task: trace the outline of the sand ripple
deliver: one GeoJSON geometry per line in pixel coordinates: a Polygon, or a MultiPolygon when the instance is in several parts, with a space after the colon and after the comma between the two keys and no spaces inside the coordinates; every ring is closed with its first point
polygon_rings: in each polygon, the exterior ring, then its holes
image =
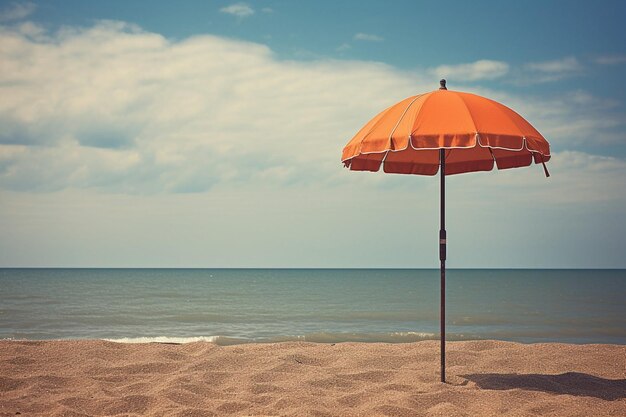
{"type": "Polygon", "coordinates": [[[587,416],[626,415],[626,346],[612,345],[522,344],[494,341],[450,342],[448,352],[448,384],[438,383],[438,343],[430,341],[402,344],[340,343],[336,344],[290,343],[224,346],[201,342],[182,345],[162,344],[119,344],[103,341],[64,341],[30,342],[0,341],[0,416],[30,415],[41,416],[170,416],[186,417],[215,416],[499,416],[587,416]]]}

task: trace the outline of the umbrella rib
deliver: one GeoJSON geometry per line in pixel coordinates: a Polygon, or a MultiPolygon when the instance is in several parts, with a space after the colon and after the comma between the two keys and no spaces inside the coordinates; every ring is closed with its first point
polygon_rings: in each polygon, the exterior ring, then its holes
{"type": "Polygon", "coordinates": [[[386,159],[389,154],[390,150],[388,150],[384,152],[384,155],[381,161],[380,167],[381,166],[382,166],[384,172],[386,159]]]}
{"type": "MultiPolygon", "coordinates": [[[[359,141],[358,150],[354,155],[344,160],[342,158],[342,163],[350,160],[361,155],[365,155],[371,153],[383,153],[381,152],[362,152],[363,143],[374,130],[385,116],[387,112],[391,110],[394,106],[393,105],[388,107],[382,111],[374,118],[377,119],[373,124],[368,131],[363,131],[363,138],[359,141]]],[[[358,137],[358,132],[357,135],[358,137]]]]}
{"type": "MultiPolygon", "coordinates": [[[[409,135],[408,145],[401,149],[391,149],[390,145],[387,150],[385,149],[380,151],[362,152],[362,145],[372,131],[375,127],[374,125],[369,132],[364,135],[359,144],[359,150],[357,154],[345,160],[342,160],[344,163],[349,160],[362,155],[376,154],[385,153],[384,160],[387,156],[389,152],[397,152],[406,150],[409,146],[413,147],[411,143],[411,136],[409,135]]],[[[412,101],[409,103],[396,123],[390,134],[388,138],[390,144],[392,140],[392,137],[400,123],[410,108],[416,100],[429,93],[424,93],[414,97],[412,101]]],[[[391,106],[380,113],[384,113],[391,109],[394,106],[391,106]]]]}
{"type": "MultiPolygon", "coordinates": [[[[421,94],[416,96],[415,97],[408,105],[405,109],[400,117],[391,131],[388,139],[390,143],[391,143],[393,135],[404,117],[408,111],[408,110],[418,98],[422,97],[425,94],[421,94]]],[[[411,136],[409,133],[409,143],[411,140],[411,136]]]]}
{"type": "Polygon", "coordinates": [[[494,110],[496,111],[503,117],[510,121],[517,129],[522,140],[521,146],[519,149],[515,148],[508,148],[489,145],[486,146],[480,143],[480,136],[479,139],[479,143],[481,147],[488,147],[492,149],[500,149],[514,151],[518,152],[525,149],[530,152],[524,131],[518,122],[515,118],[509,116],[508,110],[512,112],[516,115],[521,118],[518,113],[506,106],[493,100],[486,99],[493,103],[494,110]]]}
{"type": "MultiPolygon", "coordinates": [[[[495,146],[490,144],[484,145],[481,141],[481,135],[475,125],[474,125],[477,137],[477,142],[480,147],[492,149],[498,149],[517,152],[521,151],[525,149],[530,152],[535,150],[528,149],[528,143],[522,129],[516,120],[508,115],[507,110],[511,111],[521,118],[516,112],[500,103],[493,100],[486,99],[493,103],[494,110],[507,119],[516,127],[522,140],[521,148],[514,148],[495,146]]],[[[464,103],[465,107],[469,114],[473,122],[474,118],[469,107],[466,102],[463,94],[458,94],[458,98],[464,103]]],[[[476,96],[468,93],[464,93],[464,94],[474,96],[476,96]]],[[[481,132],[488,135],[490,132],[481,132]]]]}
{"type": "MultiPolygon", "coordinates": [[[[413,131],[409,135],[409,142],[412,149],[417,150],[435,150],[446,149],[450,150],[455,149],[467,149],[474,148],[477,144],[477,136],[474,137],[475,140],[473,144],[469,146],[446,146],[443,142],[440,146],[432,148],[427,148],[417,147],[413,145],[413,138],[418,138],[422,135],[413,136],[413,131]]],[[[462,102],[465,109],[469,117],[472,122],[474,129],[473,133],[476,135],[477,131],[474,121],[473,117],[466,103],[461,97],[456,97],[462,102]]],[[[431,93],[426,99],[423,104],[423,106],[426,106],[427,102],[433,95],[431,93]]],[[[455,132],[462,135],[467,133],[455,132]]],[[[469,132],[466,134],[470,134],[469,132]]]]}
{"type": "Polygon", "coordinates": [[[525,149],[532,153],[536,152],[537,153],[541,155],[543,157],[545,156],[550,157],[551,155],[550,153],[546,154],[545,154],[541,151],[536,149],[532,149],[528,147],[528,141],[526,137],[524,137],[524,143],[525,149]]]}

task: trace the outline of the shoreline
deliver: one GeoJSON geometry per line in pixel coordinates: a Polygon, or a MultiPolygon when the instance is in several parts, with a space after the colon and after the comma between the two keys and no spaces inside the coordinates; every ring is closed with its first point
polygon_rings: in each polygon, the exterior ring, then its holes
{"type": "MultiPolygon", "coordinates": [[[[292,338],[282,337],[252,340],[227,336],[191,336],[187,337],[167,336],[157,336],[149,337],[140,337],[102,338],[54,338],[48,339],[0,338],[0,343],[9,342],[96,342],[100,341],[126,345],[143,345],[152,344],[175,345],[179,346],[196,343],[207,343],[222,347],[275,344],[274,345],[297,343],[320,345],[353,344],[378,344],[401,345],[428,342],[439,343],[440,339],[431,337],[412,340],[406,340],[392,341],[384,339],[376,340],[352,339],[333,339],[309,338],[305,336],[292,338]]],[[[626,347],[626,343],[612,342],[591,342],[559,341],[550,340],[546,341],[538,340],[525,341],[505,339],[467,338],[460,339],[456,338],[449,338],[446,334],[446,346],[451,343],[462,342],[499,342],[526,345],[545,345],[603,346],[619,346],[626,347]]]]}
{"type": "Polygon", "coordinates": [[[77,340],[35,341],[1,340],[0,345],[0,416],[17,415],[148,415],[153,416],[268,415],[320,416],[383,415],[395,416],[444,415],[563,415],[619,415],[626,410],[626,345],[605,344],[523,343],[488,340],[447,342],[446,357],[447,384],[439,383],[439,342],[381,343],[362,342],[322,343],[305,342],[251,343],[223,346],[211,342],[171,343],[122,343],[99,340],[77,340]]]}

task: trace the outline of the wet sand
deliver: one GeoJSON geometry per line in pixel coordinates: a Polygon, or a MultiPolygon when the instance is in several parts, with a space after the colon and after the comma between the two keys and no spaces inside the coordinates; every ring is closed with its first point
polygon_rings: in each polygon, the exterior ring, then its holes
{"type": "Polygon", "coordinates": [[[521,344],[497,341],[448,342],[447,348],[447,384],[439,383],[439,343],[432,341],[402,344],[364,343],[317,344],[309,343],[287,343],[223,346],[202,342],[179,345],[163,344],[125,344],[95,341],[0,341],[0,416],[30,415],[51,416],[225,416],[503,416],[626,416],[626,345],[521,344]]]}

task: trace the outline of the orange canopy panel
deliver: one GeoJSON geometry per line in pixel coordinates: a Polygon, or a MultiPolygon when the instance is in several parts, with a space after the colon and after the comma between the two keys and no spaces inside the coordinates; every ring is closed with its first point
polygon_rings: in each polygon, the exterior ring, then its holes
{"type": "Polygon", "coordinates": [[[446,175],[478,171],[491,171],[495,165],[500,169],[528,166],[532,163],[546,163],[550,158],[549,143],[534,127],[513,110],[497,102],[474,94],[441,89],[432,92],[410,97],[388,108],[369,121],[352,139],[343,150],[342,162],[352,170],[378,171],[382,164],[384,172],[406,174],[435,175],[439,168],[439,149],[446,149],[446,175]]]}

